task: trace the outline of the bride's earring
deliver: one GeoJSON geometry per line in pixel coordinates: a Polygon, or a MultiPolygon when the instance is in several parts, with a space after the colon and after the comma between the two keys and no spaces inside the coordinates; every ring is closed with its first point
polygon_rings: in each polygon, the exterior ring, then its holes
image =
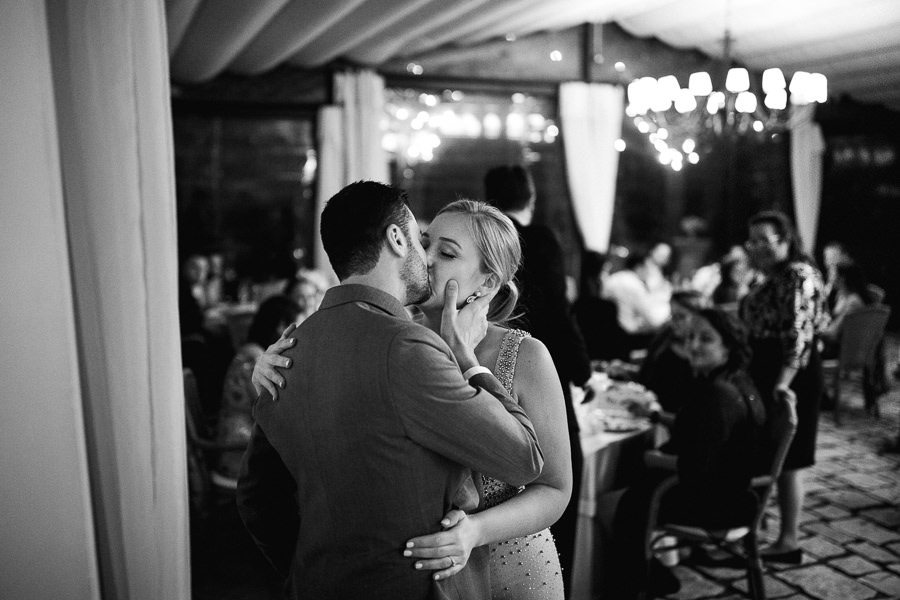
{"type": "Polygon", "coordinates": [[[475,293],[467,297],[465,301],[465,304],[470,304],[474,301],[479,297],[481,296],[481,292],[475,292],[475,293]]]}

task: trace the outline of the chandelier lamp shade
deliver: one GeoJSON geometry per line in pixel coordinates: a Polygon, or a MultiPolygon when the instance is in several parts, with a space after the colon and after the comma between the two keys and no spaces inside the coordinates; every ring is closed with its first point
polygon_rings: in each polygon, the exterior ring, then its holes
{"type": "MultiPolygon", "coordinates": [[[[730,67],[724,75],[724,87],[715,88],[711,73],[700,71],[691,73],[684,88],[675,75],[636,78],[628,84],[626,113],[640,133],[645,134],[658,153],[660,162],[679,172],[685,163],[696,164],[701,159],[698,151],[709,146],[703,143],[711,136],[775,133],[783,131],[789,127],[791,107],[827,102],[827,79],[823,74],[803,71],[794,72],[789,85],[781,68],[767,68],[751,82],[751,72],[742,67],[730,67]]],[[[730,34],[725,33],[725,65],[730,65],[730,34]]]]}

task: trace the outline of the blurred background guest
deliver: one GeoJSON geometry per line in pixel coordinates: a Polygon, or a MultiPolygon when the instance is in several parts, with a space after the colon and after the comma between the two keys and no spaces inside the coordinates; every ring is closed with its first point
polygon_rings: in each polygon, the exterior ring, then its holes
{"type": "Polygon", "coordinates": [[[853,258],[844,245],[840,242],[834,240],[827,243],[823,248],[822,255],[825,280],[824,287],[824,291],[826,295],[826,307],[829,312],[833,312],[836,300],[835,295],[835,285],[838,274],[838,267],[843,264],[848,264],[854,262],[853,258]]]}
{"type": "Polygon", "coordinates": [[[582,255],[579,294],[573,306],[573,313],[585,342],[586,348],[592,364],[615,359],[628,360],[629,352],[626,334],[619,323],[616,304],[611,300],[602,297],[603,283],[608,274],[610,266],[604,254],[592,251],[585,251],[582,255]]]}
{"type": "MultiPolygon", "coordinates": [[[[252,406],[257,396],[251,381],[253,369],[256,360],[268,346],[278,340],[283,330],[290,324],[295,322],[301,313],[301,307],[296,301],[283,295],[276,295],[270,297],[262,303],[254,316],[248,332],[246,341],[242,344],[228,367],[224,380],[221,403],[217,423],[217,442],[230,444],[249,441],[253,425],[252,406]]],[[[236,482],[243,453],[239,451],[223,452],[214,474],[236,482]]]]}
{"type": "Polygon", "coordinates": [[[604,297],[616,302],[619,322],[626,333],[632,350],[646,348],[649,342],[659,329],[669,319],[670,313],[668,294],[652,294],[647,284],[648,279],[654,279],[659,272],[658,266],[651,260],[648,254],[638,250],[632,250],[626,258],[624,268],[609,275],[604,282],[602,293],[604,297]]]}
{"type": "Polygon", "coordinates": [[[736,312],[740,301],[747,293],[752,275],[749,263],[749,259],[743,248],[736,247],[723,257],[719,264],[720,281],[712,293],[712,302],[725,310],[736,312]]]}
{"type": "Polygon", "coordinates": [[[215,415],[218,408],[224,374],[229,361],[233,355],[233,349],[226,328],[209,326],[206,315],[210,306],[207,293],[207,286],[210,270],[209,261],[204,255],[192,254],[183,262],[179,280],[179,320],[181,339],[182,363],[185,368],[190,368],[195,375],[202,408],[207,416],[215,415]]]}
{"type": "Polygon", "coordinates": [[[296,320],[298,324],[307,318],[317,310],[325,293],[330,286],[326,276],[317,270],[299,269],[295,275],[284,284],[283,294],[296,302],[300,307],[301,311],[299,316],[296,320]]]}
{"type": "Polygon", "coordinates": [[[830,313],[831,320],[827,327],[821,332],[820,336],[824,343],[823,356],[829,358],[837,356],[842,325],[847,314],[859,308],[873,304],[873,301],[863,269],[858,264],[851,262],[846,262],[837,265],[835,269],[835,277],[832,283],[833,297],[834,303],[830,313]]]}
{"type": "Polygon", "coordinates": [[[671,245],[666,242],[661,241],[654,244],[650,249],[648,253],[647,271],[646,278],[646,285],[651,295],[667,302],[672,291],[672,285],[670,280],[673,251],[671,245]]]}
{"type": "Polygon", "coordinates": [[[775,395],[793,390],[797,398],[798,426],[777,484],[780,527],[778,538],[763,553],[764,560],[799,564],[802,560],[802,552],[799,546],[798,529],[804,494],[801,470],[814,464],[818,422],[823,386],[823,376],[816,338],[827,323],[822,276],[810,259],[804,255],[793,226],[783,213],[776,211],[763,211],[750,219],[747,246],[752,266],[760,271],[762,278],[750,291],[741,304],[740,315],[748,326],[753,354],[750,373],[767,406],[771,406],[775,395]]]}
{"type": "Polygon", "coordinates": [[[689,393],[690,384],[693,379],[693,371],[689,359],[689,337],[691,330],[691,320],[694,312],[707,306],[708,302],[701,293],[695,290],[682,290],[673,293],[670,300],[671,319],[651,341],[644,359],[635,377],[637,381],[656,394],[659,403],[664,411],[675,413],[684,401],[685,394],[689,393]]]}
{"type": "Polygon", "coordinates": [[[651,593],[662,594],[674,592],[679,588],[678,579],[655,559],[648,573],[645,550],[654,523],[675,522],[709,528],[725,528],[745,522],[753,515],[757,503],[749,485],[761,461],[762,430],[765,420],[765,412],[760,396],[746,370],[750,357],[745,328],[736,318],[718,309],[699,309],[691,319],[687,344],[687,357],[693,374],[683,404],[673,413],[636,403],[631,410],[671,427],[671,440],[658,450],[646,454],[647,473],[624,493],[618,505],[613,526],[615,544],[612,597],[624,600],[637,597],[648,588],[651,593]],[[678,475],[677,484],[663,494],[657,516],[650,515],[651,499],[657,486],[674,473],[678,475]]]}
{"type": "Polygon", "coordinates": [[[570,384],[581,386],[586,384],[591,374],[591,365],[581,334],[573,318],[566,294],[567,286],[563,251],[554,231],[547,227],[533,222],[536,200],[535,186],[530,172],[521,165],[508,165],[491,168],[484,176],[485,199],[498,208],[512,220],[522,241],[522,262],[515,276],[521,287],[521,314],[511,320],[510,325],[527,331],[546,345],[558,373],[564,394],[573,472],[573,487],[570,501],[562,516],[551,529],[556,541],[566,589],[570,589],[569,576],[574,555],[575,537],[583,459],[578,424],[571,401],[570,384]]]}

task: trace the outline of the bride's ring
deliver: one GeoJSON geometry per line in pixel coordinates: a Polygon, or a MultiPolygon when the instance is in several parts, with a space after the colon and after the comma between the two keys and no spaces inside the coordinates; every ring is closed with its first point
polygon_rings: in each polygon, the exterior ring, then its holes
{"type": "Polygon", "coordinates": [[[455,567],[457,564],[454,557],[452,556],[448,556],[448,559],[449,557],[451,563],[451,567],[455,567]]]}

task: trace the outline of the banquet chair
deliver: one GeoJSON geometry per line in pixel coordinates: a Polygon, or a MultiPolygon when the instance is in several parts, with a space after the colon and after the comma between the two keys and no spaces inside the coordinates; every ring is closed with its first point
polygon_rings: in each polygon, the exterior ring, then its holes
{"type": "Polygon", "coordinates": [[[884,288],[875,284],[868,284],[866,287],[868,291],[871,298],[870,302],[873,304],[882,304],[886,295],[886,292],[884,288]]]}
{"type": "Polygon", "coordinates": [[[214,428],[203,415],[196,379],[191,369],[183,369],[188,462],[189,494],[192,509],[199,518],[205,519],[209,516],[216,502],[229,502],[233,500],[237,484],[236,480],[225,477],[216,472],[214,468],[216,458],[223,452],[246,449],[246,443],[220,443],[215,440],[214,428]]]}
{"type": "MultiPolygon", "coordinates": [[[[756,510],[750,519],[745,523],[727,529],[712,529],[675,523],[658,523],[649,537],[647,548],[647,557],[690,546],[711,544],[744,561],[747,573],[748,593],[753,600],[766,600],[761,557],[759,553],[758,531],[765,515],[766,508],[782,469],[783,463],[797,426],[795,397],[780,396],[766,417],[766,452],[769,457],[767,471],[751,480],[751,489],[756,497],[756,510]],[[664,538],[675,539],[675,544],[667,543],[664,538]]],[[[665,480],[655,491],[651,504],[650,523],[655,523],[663,495],[677,483],[677,474],[665,480]]]]}
{"type": "Polygon", "coordinates": [[[856,309],[846,314],[840,329],[837,358],[823,361],[823,370],[830,385],[834,402],[834,420],[837,425],[841,425],[841,383],[857,371],[861,376],[866,408],[878,414],[877,393],[870,381],[874,376],[876,367],[879,363],[877,353],[883,350],[882,341],[891,311],[886,305],[872,305],[856,309]]]}

